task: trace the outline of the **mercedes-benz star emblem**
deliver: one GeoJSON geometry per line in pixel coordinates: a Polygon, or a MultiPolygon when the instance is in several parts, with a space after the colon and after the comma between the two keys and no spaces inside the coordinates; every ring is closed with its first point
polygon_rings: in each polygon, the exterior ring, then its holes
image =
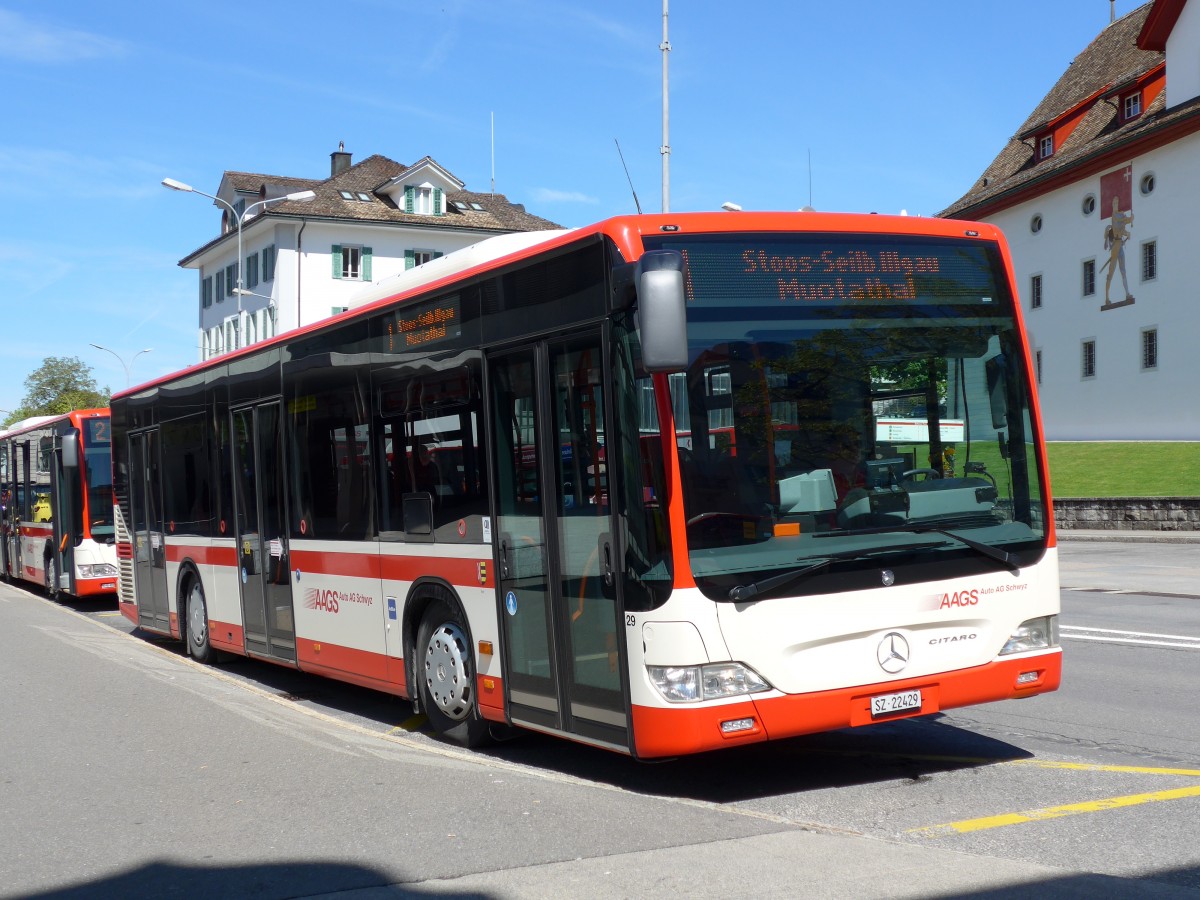
{"type": "Polygon", "coordinates": [[[878,647],[877,654],[877,659],[882,669],[889,674],[895,674],[904,669],[908,662],[909,656],[909,645],[904,636],[897,632],[890,632],[884,636],[878,647]]]}

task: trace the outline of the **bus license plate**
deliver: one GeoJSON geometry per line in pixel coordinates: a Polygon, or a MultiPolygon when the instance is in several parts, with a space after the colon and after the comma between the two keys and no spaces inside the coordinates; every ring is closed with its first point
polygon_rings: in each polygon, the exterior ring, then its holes
{"type": "Polygon", "coordinates": [[[922,705],[922,696],[920,690],[911,690],[890,694],[871,697],[871,713],[873,718],[914,710],[919,710],[922,705]]]}

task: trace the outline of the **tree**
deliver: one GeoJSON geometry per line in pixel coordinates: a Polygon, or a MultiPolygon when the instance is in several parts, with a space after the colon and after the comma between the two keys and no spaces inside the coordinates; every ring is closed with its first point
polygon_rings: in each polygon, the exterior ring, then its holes
{"type": "Polygon", "coordinates": [[[99,408],[108,406],[111,392],[107,387],[101,389],[97,386],[90,367],[77,357],[47,357],[37,370],[25,379],[26,393],[19,408],[11,413],[6,421],[6,425],[33,416],[62,414],[76,409],[99,408]]]}

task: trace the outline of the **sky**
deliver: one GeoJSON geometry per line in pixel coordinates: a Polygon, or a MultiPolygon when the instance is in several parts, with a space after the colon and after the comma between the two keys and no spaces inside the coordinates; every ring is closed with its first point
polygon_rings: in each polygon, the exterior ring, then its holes
{"type": "MultiPolygon", "coordinates": [[[[337,5],[300,0],[171,0],[155,6],[87,0],[0,1],[0,313],[1,411],[14,410],[26,394],[25,379],[49,356],[81,358],[99,385],[118,391],[198,362],[198,275],[177,262],[219,234],[221,212],[205,198],[164,189],[165,176],[215,194],[225,170],[321,179],[329,176],[329,155],[343,142],[355,162],[377,153],[407,165],[429,155],[474,191],[494,191],[559,224],[577,227],[622,213],[661,211],[663,199],[662,0],[341,0],[337,5]]],[[[964,194],[1075,58],[1110,21],[1110,0],[864,0],[855,4],[809,0],[674,0],[669,7],[669,199],[672,212],[716,209],[731,201],[745,208],[935,214],[964,194]]],[[[1116,0],[1117,17],[1142,5],[1134,0],[1116,0]]]]}

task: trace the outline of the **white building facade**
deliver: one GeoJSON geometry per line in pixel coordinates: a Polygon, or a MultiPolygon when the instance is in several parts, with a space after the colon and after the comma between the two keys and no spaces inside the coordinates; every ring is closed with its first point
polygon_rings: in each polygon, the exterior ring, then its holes
{"type": "Polygon", "coordinates": [[[1111,23],[1075,61],[967,195],[941,214],[1000,225],[1009,240],[1020,299],[1031,342],[1046,434],[1049,440],[1200,440],[1200,406],[1190,395],[1200,379],[1200,354],[1192,345],[1200,327],[1200,255],[1191,234],[1200,198],[1200,18],[1200,0],[1156,0],[1111,23]],[[1171,61],[1179,61],[1177,79],[1171,61]]]}
{"type": "Polygon", "coordinates": [[[409,167],[377,154],[353,166],[349,154],[340,149],[331,156],[331,175],[325,181],[226,171],[213,204],[223,210],[221,235],[181,260],[180,266],[198,270],[199,344],[201,361],[315,322],[352,307],[364,287],[496,234],[558,228],[555,223],[532,215],[500,194],[478,194],[464,190],[464,184],[428,157],[409,167]],[[287,200],[286,195],[313,191],[311,200],[287,200]]]}

